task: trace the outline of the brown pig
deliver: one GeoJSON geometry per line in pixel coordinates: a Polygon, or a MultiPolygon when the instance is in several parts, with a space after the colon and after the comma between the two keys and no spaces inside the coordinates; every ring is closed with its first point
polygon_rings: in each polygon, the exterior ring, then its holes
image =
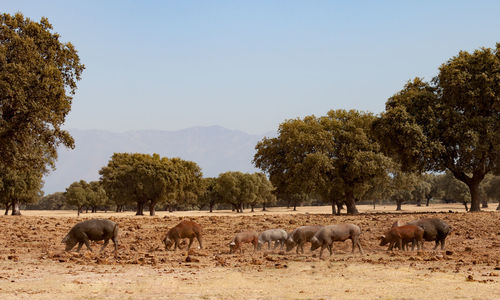
{"type": "Polygon", "coordinates": [[[405,246],[407,249],[407,243],[412,242],[412,252],[414,249],[416,243],[417,245],[417,249],[420,250],[423,242],[424,229],[418,226],[414,225],[405,225],[401,226],[395,226],[390,229],[385,235],[381,236],[381,241],[380,246],[383,246],[389,243],[388,251],[393,249],[396,244],[400,249],[404,250],[405,246]]]}
{"type": "Polygon", "coordinates": [[[254,251],[257,250],[258,244],[258,233],[254,231],[246,231],[248,232],[243,232],[237,233],[229,245],[230,249],[230,253],[234,253],[237,249],[238,250],[242,253],[241,244],[245,243],[249,243],[253,244],[254,248],[254,251]]]}
{"type": "Polygon", "coordinates": [[[184,220],[168,231],[166,236],[163,240],[166,250],[170,250],[173,243],[174,245],[173,251],[177,248],[181,249],[179,243],[181,239],[188,238],[189,242],[187,249],[188,251],[192,244],[195,237],[198,241],[200,248],[203,248],[202,243],[202,230],[200,225],[192,221],[184,220]]]}

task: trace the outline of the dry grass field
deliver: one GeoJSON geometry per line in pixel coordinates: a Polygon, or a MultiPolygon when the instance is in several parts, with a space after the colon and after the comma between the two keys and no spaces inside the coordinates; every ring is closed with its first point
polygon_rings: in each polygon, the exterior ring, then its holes
{"type": "Polygon", "coordinates": [[[296,213],[284,208],[274,208],[267,212],[235,214],[228,211],[219,211],[212,214],[205,212],[160,212],[154,217],[136,217],[132,212],[84,214],[77,218],[75,211],[23,211],[24,216],[0,216],[0,299],[65,299],[72,298],[95,299],[99,298],[124,299],[189,298],[216,299],[500,299],[500,212],[496,212],[494,203],[489,210],[481,213],[464,213],[461,205],[436,205],[428,207],[403,206],[404,211],[396,214],[393,206],[382,207],[360,206],[361,215],[355,216],[329,216],[330,207],[300,207],[296,213]],[[334,256],[318,259],[318,250],[312,253],[307,249],[304,256],[277,250],[255,252],[247,245],[243,254],[229,254],[228,244],[236,232],[251,229],[258,231],[279,227],[288,231],[299,226],[311,224],[332,224],[346,222],[358,224],[362,230],[361,242],[366,254],[350,253],[350,241],[334,244],[334,256]],[[386,248],[378,245],[378,238],[395,220],[407,221],[426,216],[440,217],[454,228],[447,240],[446,251],[432,251],[433,243],[427,242],[423,252],[387,252],[386,248]],[[88,251],[65,253],[61,240],[71,227],[79,221],[93,217],[110,218],[120,225],[118,256],[113,256],[111,243],[102,255],[88,251]],[[197,249],[198,244],[190,251],[165,251],[161,241],[168,228],[187,218],[192,219],[202,225],[204,232],[204,249],[197,249]]]}

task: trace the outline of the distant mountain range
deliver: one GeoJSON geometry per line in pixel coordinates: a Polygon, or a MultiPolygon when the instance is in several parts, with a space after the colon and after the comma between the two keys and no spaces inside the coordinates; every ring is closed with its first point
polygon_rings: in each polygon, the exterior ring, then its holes
{"type": "Polygon", "coordinates": [[[175,131],[148,130],[130,131],[122,133],[117,133],[101,130],[85,130],[73,129],[69,131],[75,140],[75,150],[69,150],[61,147],[58,152],[59,156],[55,170],[46,175],[45,179],[44,193],[48,194],[59,191],[64,191],[72,182],[82,179],[88,181],[99,180],[98,171],[107,164],[113,153],[120,152],[158,154],[168,157],[178,157],[196,162],[200,166],[205,177],[217,177],[221,172],[231,171],[254,172],[259,171],[252,165],[252,160],[255,153],[255,144],[265,136],[274,136],[274,133],[258,135],[249,134],[241,131],[227,129],[219,126],[212,126],[208,127],[196,127],[175,131]]]}

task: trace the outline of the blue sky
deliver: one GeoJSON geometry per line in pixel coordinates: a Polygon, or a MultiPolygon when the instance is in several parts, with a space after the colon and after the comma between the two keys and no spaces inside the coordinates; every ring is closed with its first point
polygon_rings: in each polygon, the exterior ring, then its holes
{"type": "Polygon", "coordinates": [[[330,109],[356,109],[378,113],[383,111],[386,99],[401,89],[406,81],[418,75],[428,80],[436,75],[438,66],[462,50],[471,51],[480,47],[493,47],[500,38],[500,1],[50,1],[2,0],[0,11],[10,13],[20,12],[36,21],[45,15],[65,42],[73,43],[86,67],[66,123],[66,128],[99,129],[118,131],[145,129],[175,130],[195,126],[218,125],[251,133],[263,133],[275,130],[283,120],[312,114],[323,115],[330,109]]]}

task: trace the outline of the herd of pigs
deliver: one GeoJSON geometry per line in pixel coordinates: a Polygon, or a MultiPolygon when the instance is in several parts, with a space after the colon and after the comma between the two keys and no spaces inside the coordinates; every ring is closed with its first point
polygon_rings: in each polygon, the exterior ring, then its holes
{"type": "MultiPolygon", "coordinates": [[[[354,224],[337,224],[324,226],[316,225],[299,227],[290,232],[280,229],[271,229],[258,233],[254,231],[248,231],[237,233],[229,244],[230,254],[238,250],[242,252],[242,244],[251,243],[255,250],[259,250],[266,242],[269,250],[273,241],[275,250],[279,245],[281,251],[286,245],[286,250],[290,251],[296,246],[296,253],[304,253],[304,243],[311,242],[311,252],[320,247],[320,259],[324,249],[328,249],[331,256],[333,252],[332,247],[334,241],[345,241],[349,238],[352,242],[352,253],[357,246],[362,255],[363,251],[360,242],[361,228],[354,224]]],[[[410,242],[412,252],[416,245],[418,250],[423,249],[423,241],[435,241],[435,249],[439,246],[444,250],[445,240],[452,228],[440,218],[423,218],[403,224],[395,222],[389,230],[380,237],[380,246],[389,244],[388,252],[396,248],[408,251],[410,242]]],[[[113,241],[116,255],[118,244],[118,225],[111,220],[101,219],[92,219],[77,223],[61,241],[66,244],[65,251],[70,251],[78,243],[78,253],[84,244],[91,251],[90,241],[105,241],[100,251],[102,252],[108,244],[110,239],[113,241]]],[[[163,240],[166,250],[181,248],[180,243],[182,239],[189,239],[188,251],[196,237],[200,248],[203,248],[202,239],[202,229],[200,225],[190,220],[184,220],[169,230],[163,240]]]]}

